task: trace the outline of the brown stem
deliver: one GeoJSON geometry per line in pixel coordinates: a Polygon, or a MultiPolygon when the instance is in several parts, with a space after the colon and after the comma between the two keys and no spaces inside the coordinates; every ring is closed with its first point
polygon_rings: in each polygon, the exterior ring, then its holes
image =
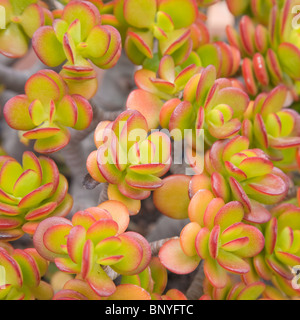
{"type": "Polygon", "coordinates": [[[102,183],[102,187],[99,197],[98,203],[100,204],[108,200],[108,196],[107,192],[109,184],[110,183],[102,183]]]}
{"type": "Polygon", "coordinates": [[[198,300],[204,293],[203,288],[203,284],[205,277],[203,266],[204,264],[202,259],[198,268],[198,271],[195,276],[191,284],[186,293],[186,298],[187,296],[188,300],[198,300]]]}

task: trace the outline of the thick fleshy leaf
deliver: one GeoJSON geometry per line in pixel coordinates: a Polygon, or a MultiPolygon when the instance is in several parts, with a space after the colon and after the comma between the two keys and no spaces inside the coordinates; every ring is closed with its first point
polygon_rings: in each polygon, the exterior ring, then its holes
{"type": "Polygon", "coordinates": [[[128,24],[138,28],[149,28],[154,22],[157,8],[156,7],[156,1],[154,0],[137,1],[131,0],[125,0],[124,3],[124,16],[128,24]]]}
{"type": "Polygon", "coordinates": [[[175,175],[168,177],[163,180],[163,186],[153,192],[153,200],[156,207],[160,212],[169,217],[177,219],[186,219],[188,216],[188,208],[190,200],[188,192],[190,180],[190,177],[182,175],[175,175]],[[180,199],[180,201],[177,200],[180,199]]]}
{"type": "Polygon", "coordinates": [[[138,286],[131,284],[120,284],[122,285],[117,286],[116,291],[107,299],[110,300],[151,300],[151,297],[149,293],[144,289],[138,286]]]}
{"type": "Polygon", "coordinates": [[[281,43],[278,48],[278,55],[282,66],[285,72],[289,74],[293,79],[299,79],[300,77],[299,69],[300,65],[300,51],[294,44],[285,42],[286,43],[281,43]]]}
{"type": "Polygon", "coordinates": [[[219,288],[224,288],[227,284],[227,274],[225,270],[218,264],[217,260],[216,260],[209,258],[204,261],[204,271],[205,275],[209,281],[214,287],[219,288]]]}
{"type": "Polygon", "coordinates": [[[180,234],[180,241],[181,247],[184,252],[187,256],[195,256],[197,253],[195,245],[195,241],[198,234],[201,229],[201,228],[198,223],[194,222],[187,224],[182,230],[180,234]]]}
{"type": "Polygon", "coordinates": [[[169,270],[174,273],[179,274],[186,274],[190,273],[196,269],[200,262],[200,258],[196,255],[192,257],[186,256],[183,251],[181,247],[179,239],[170,240],[163,245],[159,252],[159,257],[162,264],[169,270]]]}
{"type": "Polygon", "coordinates": [[[249,272],[250,268],[248,264],[246,262],[236,255],[226,251],[222,249],[220,249],[218,255],[217,260],[220,265],[225,269],[231,272],[241,274],[245,274],[245,273],[249,272]]]}

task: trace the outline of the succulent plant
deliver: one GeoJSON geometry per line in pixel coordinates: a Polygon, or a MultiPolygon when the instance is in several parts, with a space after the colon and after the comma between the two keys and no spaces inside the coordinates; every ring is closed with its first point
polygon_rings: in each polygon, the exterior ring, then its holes
{"type": "Polygon", "coordinates": [[[195,0],[147,0],[138,2],[133,0],[121,0],[115,2],[114,15],[125,32],[126,36],[124,47],[129,58],[134,64],[141,65],[145,59],[152,59],[154,55],[154,38],[158,43],[157,50],[160,55],[172,55],[176,62],[176,64],[180,64],[186,60],[191,52],[193,47],[193,42],[190,36],[190,26],[196,21],[198,14],[197,5],[195,0]],[[185,15],[181,14],[178,8],[185,11],[185,15]]]}
{"type": "Polygon", "coordinates": [[[19,249],[15,249],[9,244],[0,242],[0,268],[4,268],[4,272],[0,274],[3,275],[3,280],[1,277],[0,296],[0,300],[32,300],[36,299],[43,300],[48,300],[52,298],[53,294],[53,290],[51,286],[41,279],[46,273],[48,266],[48,261],[41,257],[34,248],[27,248],[23,250],[19,249]]]}
{"type": "Polygon", "coordinates": [[[299,243],[300,235],[300,208],[290,204],[281,204],[272,209],[272,219],[266,224],[262,226],[262,228],[266,242],[264,250],[260,254],[253,258],[254,271],[263,279],[268,281],[272,281],[279,290],[289,296],[293,297],[300,296],[300,290],[294,289],[291,282],[295,275],[291,271],[292,268],[300,264],[300,247],[299,243]]]}
{"type": "Polygon", "coordinates": [[[10,58],[18,58],[22,57],[27,53],[29,45],[29,41],[32,37],[35,31],[42,26],[52,23],[53,18],[51,12],[46,8],[40,4],[38,0],[1,0],[0,5],[5,8],[5,15],[6,19],[5,24],[6,28],[0,31],[0,53],[10,58]]]}
{"type": "Polygon", "coordinates": [[[40,223],[34,235],[34,244],[38,252],[46,259],[54,262],[60,271],[78,275],[87,282],[94,292],[101,297],[106,297],[116,293],[116,287],[114,283],[104,270],[108,266],[120,274],[129,275],[139,273],[147,267],[151,258],[151,251],[150,246],[143,236],[134,232],[125,232],[129,222],[129,213],[126,207],[121,203],[114,201],[108,201],[103,203],[98,207],[93,207],[84,211],[80,211],[74,214],[71,221],[60,217],[55,217],[49,218],[40,223]]]}
{"type": "Polygon", "coordinates": [[[262,234],[256,227],[243,223],[244,211],[242,204],[237,201],[233,201],[226,204],[222,198],[215,198],[213,194],[208,190],[203,189],[198,191],[191,200],[189,207],[189,218],[191,222],[184,227],[180,235],[180,239],[169,240],[160,250],[159,255],[162,264],[174,273],[183,274],[189,273],[196,269],[201,259],[204,259],[204,272],[206,277],[212,284],[215,288],[224,288],[226,285],[226,277],[227,271],[237,274],[245,274],[249,272],[250,268],[248,264],[244,259],[255,256],[260,253],[264,246],[264,238],[262,234]]]}
{"type": "Polygon", "coordinates": [[[139,201],[145,199],[150,196],[151,191],[163,186],[160,177],[168,171],[171,164],[171,158],[170,154],[171,150],[170,139],[165,133],[156,131],[148,135],[148,125],[146,119],[137,110],[128,110],[123,112],[112,122],[100,122],[95,131],[95,143],[98,150],[92,152],[87,160],[87,169],[91,176],[97,181],[101,183],[106,181],[110,184],[108,192],[110,200],[113,195],[115,200],[121,200],[125,197],[139,201]]]}
{"type": "Polygon", "coordinates": [[[12,98],[6,103],[3,110],[4,116],[9,126],[16,130],[20,131],[22,135],[22,141],[26,143],[30,140],[36,140],[34,147],[35,151],[46,154],[55,152],[63,148],[69,143],[70,137],[70,133],[67,127],[71,127],[77,130],[81,130],[85,129],[90,125],[93,115],[92,107],[86,99],[80,95],[71,93],[61,76],[52,70],[46,69],[38,72],[28,79],[25,86],[25,95],[19,95],[12,98]]]}
{"type": "MultiPolygon", "coordinates": [[[[192,129],[195,134],[197,129],[204,129],[205,140],[207,144],[211,145],[217,140],[231,138],[240,131],[243,114],[247,107],[249,102],[249,97],[242,89],[232,86],[231,80],[225,79],[217,79],[216,70],[214,66],[210,65],[199,73],[195,74],[186,85],[183,92],[183,101],[177,98],[167,101],[161,109],[160,116],[160,123],[162,127],[168,128],[171,132],[176,129],[183,133],[178,138],[184,137],[184,130],[188,129],[192,129]]],[[[177,140],[176,135],[173,139],[177,140]]]]}
{"type": "Polygon", "coordinates": [[[300,144],[299,129],[299,114],[290,108],[283,108],[287,97],[287,90],[285,86],[281,85],[275,88],[269,93],[263,93],[257,96],[254,102],[249,103],[249,105],[244,115],[244,119],[241,132],[245,136],[249,138],[251,147],[256,147],[262,149],[276,165],[284,170],[289,170],[297,168],[296,157],[295,155],[300,144]]]}
{"type": "Polygon", "coordinates": [[[33,37],[33,47],[40,60],[45,64],[51,67],[57,66],[67,61],[64,65],[60,74],[70,87],[72,91],[82,90],[84,96],[89,99],[94,96],[97,90],[97,82],[96,73],[89,60],[95,65],[103,69],[111,68],[116,64],[120,56],[122,47],[120,35],[114,27],[106,25],[102,26],[100,13],[95,5],[87,1],[71,1],[62,11],[60,19],[55,19],[52,26],[47,26],[39,28],[35,33],[33,37]]]}
{"type": "MultiPolygon", "coordinates": [[[[269,160],[265,153],[259,149],[249,149],[249,139],[243,136],[236,136],[235,138],[216,142],[209,151],[205,154],[205,168],[211,180],[211,187],[215,196],[220,197],[226,202],[233,200],[240,201],[243,205],[245,212],[244,220],[254,223],[263,223],[269,221],[271,217],[269,212],[261,204],[271,205],[275,204],[283,200],[287,194],[289,188],[290,182],[289,178],[269,160]]],[[[191,179],[197,179],[201,180],[203,176],[196,176],[191,179]]]]}
{"type": "Polygon", "coordinates": [[[243,16],[240,22],[239,29],[240,35],[233,27],[227,26],[227,32],[229,43],[239,49],[243,57],[242,68],[243,75],[247,89],[250,95],[255,96],[261,91],[267,91],[280,84],[285,84],[289,89],[293,95],[294,99],[297,100],[298,90],[298,81],[300,77],[299,71],[300,59],[300,51],[298,43],[298,31],[294,29],[292,21],[294,16],[292,13],[292,7],[300,2],[296,0],[289,0],[284,2],[279,0],[283,4],[282,8],[275,4],[270,11],[268,27],[253,22],[249,16],[243,16]]]}
{"type": "Polygon", "coordinates": [[[60,174],[54,161],[49,158],[42,156],[38,158],[31,152],[27,151],[23,153],[22,165],[10,156],[0,156],[0,239],[6,241],[10,241],[18,239],[25,233],[32,235],[40,221],[51,216],[65,216],[70,212],[73,202],[72,198],[68,193],[68,183],[66,178],[60,174]]]}

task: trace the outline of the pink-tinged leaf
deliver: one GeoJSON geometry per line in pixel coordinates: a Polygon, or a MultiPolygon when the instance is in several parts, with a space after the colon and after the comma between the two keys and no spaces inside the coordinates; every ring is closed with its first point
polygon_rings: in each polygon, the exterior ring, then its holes
{"type": "Polygon", "coordinates": [[[7,230],[0,231],[0,239],[3,241],[13,241],[17,240],[23,236],[24,235],[24,231],[20,228],[15,228],[17,229],[7,230]]]}
{"type": "Polygon", "coordinates": [[[79,264],[81,261],[84,246],[86,239],[86,232],[85,228],[79,225],[71,229],[71,230],[68,235],[67,242],[67,247],[68,253],[71,259],[74,263],[79,264]]]}
{"type": "Polygon", "coordinates": [[[1,266],[3,266],[6,272],[6,283],[17,287],[21,287],[23,284],[23,278],[21,269],[19,265],[5,249],[0,248],[0,262],[1,266]]]}
{"type": "Polygon", "coordinates": [[[237,300],[256,300],[261,296],[264,291],[266,287],[266,285],[262,282],[256,282],[249,285],[240,292],[237,297],[237,300]]]}
{"type": "Polygon", "coordinates": [[[39,272],[38,266],[34,259],[27,253],[24,251],[20,249],[15,249],[12,255],[13,259],[17,262],[20,267],[22,271],[23,279],[27,286],[30,287],[35,287],[39,285],[41,276],[39,272]]]}
{"type": "Polygon", "coordinates": [[[64,218],[58,217],[52,217],[43,221],[39,224],[33,237],[34,245],[39,254],[44,258],[50,261],[54,261],[54,258],[59,257],[63,257],[66,255],[64,254],[57,254],[47,249],[47,248],[44,243],[44,235],[47,231],[49,229],[52,227],[63,225],[68,225],[70,230],[72,226],[72,225],[70,221],[64,218]]]}
{"type": "Polygon", "coordinates": [[[248,58],[243,59],[242,68],[243,78],[244,78],[247,90],[250,95],[254,96],[257,94],[258,90],[256,83],[256,80],[254,75],[253,64],[251,60],[248,58]]]}
{"type": "Polygon", "coordinates": [[[56,135],[60,132],[60,128],[54,127],[50,127],[46,128],[39,128],[28,131],[23,134],[23,136],[24,138],[32,140],[37,139],[44,139],[52,137],[56,135]]]}
{"type": "Polygon", "coordinates": [[[126,233],[119,236],[119,238],[122,242],[119,251],[119,255],[123,255],[124,257],[121,261],[111,266],[116,272],[126,275],[130,275],[135,273],[135,269],[137,271],[144,257],[144,253],[143,248],[140,244],[139,241],[130,236],[130,235],[126,233]]]}
{"type": "Polygon", "coordinates": [[[106,182],[105,178],[102,175],[98,167],[97,160],[97,150],[95,150],[88,156],[86,166],[89,173],[94,180],[100,183],[106,182]]]}
{"type": "Polygon", "coordinates": [[[251,205],[250,200],[242,187],[238,181],[232,177],[230,177],[229,181],[232,193],[233,196],[235,200],[240,201],[243,205],[245,212],[247,213],[251,211],[251,205]]]}
{"type": "Polygon", "coordinates": [[[129,223],[129,213],[127,207],[122,203],[118,201],[114,200],[111,200],[103,202],[102,203],[98,205],[98,208],[105,210],[109,213],[114,221],[117,222],[118,226],[118,233],[120,234],[126,231],[127,228],[129,223]]]}
{"type": "Polygon", "coordinates": [[[131,284],[120,284],[122,285],[117,286],[116,291],[107,299],[110,300],[151,300],[151,297],[149,293],[144,289],[138,286],[131,284]]]}
{"type": "Polygon", "coordinates": [[[30,130],[34,128],[35,126],[32,121],[28,110],[30,103],[29,99],[24,95],[20,95],[10,99],[5,105],[3,111],[4,116],[6,121],[10,127],[14,128],[16,130],[30,130]]]}
{"type": "Polygon", "coordinates": [[[55,253],[59,254],[63,254],[66,252],[61,248],[66,244],[67,240],[67,237],[72,228],[73,227],[67,224],[63,224],[61,225],[56,225],[51,227],[44,233],[43,240],[45,245],[47,249],[55,253]]]}
{"type": "Polygon", "coordinates": [[[34,206],[40,203],[44,200],[50,196],[53,190],[53,183],[49,183],[47,184],[42,186],[36,189],[30,193],[25,196],[20,202],[18,206],[20,207],[18,208],[29,208],[34,206]]]}
{"type": "Polygon", "coordinates": [[[105,54],[109,48],[110,43],[111,39],[110,33],[104,28],[100,26],[95,26],[91,31],[86,41],[87,47],[87,54],[95,58],[100,57],[101,57],[105,54]]]}
{"type": "Polygon", "coordinates": [[[78,292],[68,289],[63,289],[59,291],[54,295],[52,300],[67,300],[72,301],[83,300],[87,300],[89,299],[82,294],[78,292]]]}
{"type": "Polygon", "coordinates": [[[251,199],[249,199],[250,201],[251,208],[249,212],[245,212],[244,219],[244,220],[249,222],[256,223],[260,224],[268,222],[271,218],[271,215],[269,211],[263,205],[256,201],[251,199]]]}
{"type": "Polygon", "coordinates": [[[163,184],[162,180],[159,178],[153,175],[145,174],[145,175],[137,173],[133,171],[128,170],[126,175],[125,178],[126,183],[132,188],[150,190],[154,190],[162,186],[163,184]]]}
{"type": "Polygon", "coordinates": [[[81,95],[74,94],[73,93],[72,98],[75,102],[77,109],[78,114],[77,121],[74,127],[74,129],[78,130],[82,130],[88,128],[91,122],[93,117],[93,113],[92,108],[90,104],[87,99],[81,96],[81,95]]]}
{"type": "Polygon", "coordinates": [[[210,65],[202,71],[200,79],[198,83],[196,94],[196,98],[197,104],[198,102],[200,106],[203,106],[206,99],[208,93],[215,81],[217,76],[216,72],[216,68],[212,65],[210,65]]]}
{"type": "Polygon", "coordinates": [[[94,255],[94,247],[93,243],[89,238],[85,243],[83,247],[82,256],[81,270],[81,274],[83,279],[86,279],[94,267],[95,266],[94,255]]]}
{"type": "Polygon", "coordinates": [[[171,289],[166,292],[165,296],[172,300],[187,300],[187,297],[180,291],[176,289],[171,289]]]}
{"type": "Polygon", "coordinates": [[[26,36],[23,32],[21,28],[15,23],[10,23],[5,30],[1,30],[1,37],[0,52],[5,56],[9,58],[20,58],[24,56],[27,52],[28,50],[28,41],[26,36]]]}
{"type": "Polygon", "coordinates": [[[181,247],[179,239],[172,239],[165,243],[162,247],[159,252],[159,257],[162,264],[169,270],[174,273],[179,274],[187,274],[193,272],[197,267],[199,265],[200,259],[197,255],[190,257],[185,255],[181,247]]]}
{"type": "Polygon", "coordinates": [[[183,175],[173,175],[168,177],[163,180],[163,186],[153,192],[153,200],[156,207],[161,213],[169,217],[177,219],[186,219],[188,216],[188,208],[190,200],[188,192],[189,189],[190,177],[183,175]],[[180,201],[177,200],[180,199],[180,201]]]}
{"type": "Polygon", "coordinates": [[[191,199],[199,190],[204,189],[210,190],[211,186],[211,182],[209,177],[208,176],[204,174],[199,174],[201,175],[196,175],[191,178],[189,186],[189,195],[191,199]]]}
{"type": "Polygon", "coordinates": [[[225,161],[225,167],[229,175],[233,177],[239,181],[242,181],[247,179],[247,176],[245,172],[239,168],[235,166],[235,165],[228,161],[225,161]]]}
{"type": "Polygon", "coordinates": [[[159,0],[159,5],[158,10],[164,12],[171,17],[173,22],[176,29],[189,27],[191,25],[195,22],[197,17],[198,11],[196,1],[192,0],[161,0],[160,2],[159,0]],[[185,13],[184,17],[182,16],[180,11],[178,11],[178,8],[181,8],[182,12],[186,12],[185,13]]]}
{"type": "Polygon", "coordinates": [[[279,44],[278,51],[278,56],[280,60],[283,70],[291,77],[297,81],[300,77],[299,69],[300,65],[300,52],[299,48],[294,45],[294,44],[286,42],[279,44]]]}
{"type": "Polygon", "coordinates": [[[209,248],[209,244],[210,232],[208,228],[202,228],[198,233],[196,238],[195,241],[195,245],[198,256],[203,259],[208,259],[210,256],[209,248]]]}
{"type": "Polygon", "coordinates": [[[222,198],[225,202],[228,202],[230,199],[230,189],[228,184],[224,177],[224,176],[217,172],[213,172],[212,176],[211,177],[211,188],[215,196],[218,197],[222,198]]]}
{"type": "Polygon", "coordinates": [[[224,148],[222,156],[224,161],[230,161],[232,156],[249,148],[249,142],[248,138],[242,136],[238,136],[234,138],[228,141],[228,142],[224,148]]]}
{"type": "Polygon", "coordinates": [[[45,21],[44,13],[42,7],[37,4],[34,3],[30,5],[25,9],[20,17],[20,23],[28,37],[32,38],[35,31],[39,28],[44,25],[45,21]]]}
{"type": "Polygon", "coordinates": [[[248,179],[254,178],[255,177],[262,176],[268,174],[272,172],[274,166],[272,162],[266,159],[258,157],[251,157],[243,160],[239,165],[239,169],[240,169],[246,174],[248,179]],[[255,168],[255,170],[252,169],[255,168]]]}
{"type": "Polygon", "coordinates": [[[255,51],[254,36],[255,32],[255,28],[253,23],[249,16],[243,16],[241,20],[239,25],[240,29],[241,39],[242,44],[247,54],[251,56],[253,55],[255,51]]]}
{"type": "Polygon", "coordinates": [[[197,253],[195,245],[195,241],[198,234],[201,229],[201,227],[196,222],[192,222],[188,224],[182,229],[182,230],[180,234],[180,241],[181,247],[184,252],[186,255],[191,257],[196,255],[197,253]]]}
{"type": "Polygon", "coordinates": [[[246,274],[250,269],[249,265],[242,259],[238,256],[222,249],[220,249],[218,255],[217,260],[220,265],[226,270],[234,273],[241,274],[246,274]]]}
{"type": "Polygon", "coordinates": [[[156,6],[156,1],[154,0],[139,1],[138,4],[136,1],[130,0],[125,0],[124,3],[124,17],[126,21],[128,24],[138,28],[149,28],[154,22],[157,9],[156,6]]]}
{"type": "Polygon", "coordinates": [[[26,170],[32,170],[38,174],[41,183],[42,179],[42,169],[39,161],[37,157],[31,152],[27,151],[23,153],[22,160],[23,169],[26,170]]]}
{"type": "Polygon", "coordinates": [[[260,231],[255,227],[242,223],[236,223],[228,228],[222,233],[221,238],[222,243],[226,243],[238,238],[245,237],[249,238],[249,243],[242,248],[239,249],[234,253],[243,258],[247,258],[252,257],[257,255],[261,252],[264,247],[265,242],[264,237],[260,231]]]}
{"type": "Polygon", "coordinates": [[[39,58],[42,62],[50,67],[54,67],[59,65],[64,62],[66,58],[62,45],[57,38],[55,32],[53,28],[49,26],[45,26],[38,29],[35,33],[32,40],[32,44],[35,52],[39,58]]]}
{"type": "Polygon", "coordinates": [[[57,205],[58,204],[54,202],[50,202],[45,204],[35,209],[31,210],[25,215],[25,219],[29,221],[33,221],[42,219],[46,217],[50,214],[56,209],[57,205]]]}
{"type": "Polygon", "coordinates": [[[276,113],[280,111],[283,107],[287,96],[287,90],[286,86],[282,85],[280,85],[273,89],[268,95],[262,107],[261,112],[261,113],[263,117],[268,115],[271,113],[276,113]]]}
{"type": "Polygon", "coordinates": [[[3,230],[8,230],[18,228],[23,222],[21,218],[16,217],[12,217],[2,216],[1,214],[0,219],[0,230],[5,231],[3,230]]]}
{"type": "Polygon", "coordinates": [[[265,260],[265,256],[262,254],[260,254],[253,258],[253,262],[255,269],[255,270],[262,279],[267,280],[271,280],[272,275],[272,271],[271,270],[267,264],[265,260]]]}
{"type": "Polygon", "coordinates": [[[95,246],[96,245],[101,241],[105,239],[106,238],[111,237],[116,235],[118,231],[118,225],[115,221],[106,219],[101,219],[95,223],[88,229],[87,234],[87,239],[91,239],[95,246]]]}
{"type": "Polygon", "coordinates": [[[57,106],[55,116],[55,121],[57,121],[65,126],[74,127],[78,119],[78,112],[75,101],[73,99],[70,95],[65,95],[62,100],[61,100],[57,106]]]}
{"type": "Polygon", "coordinates": [[[271,256],[266,257],[266,261],[268,265],[272,270],[274,272],[285,279],[290,280],[294,279],[293,278],[293,275],[288,267],[280,262],[275,256],[271,255],[271,256]]]}
{"type": "Polygon", "coordinates": [[[93,27],[101,23],[101,19],[100,14],[96,6],[91,3],[87,1],[81,2],[83,1],[73,1],[67,5],[64,9],[62,13],[62,19],[65,20],[70,25],[74,20],[79,19],[81,27],[81,39],[86,39],[88,35],[91,31],[93,27]]]}
{"type": "Polygon", "coordinates": [[[224,288],[227,284],[227,274],[225,270],[218,264],[217,260],[216,260],[209,258],[204,261],[204,272],[206,277],[211,284],[215,287],[220,289],[224,288]]]}
{"type": "Polygon", "coordinates": [[[151,270],[151,276],[153,280],[154,284],[153,285],[153,292],[160,294],[162,294],[167,284],[167,280],[168,274],[167,276],[167,271],[161,263],[158,257],[152,257],[149,266],[151,270]]]}
{"type": "Polygon", "coordinates": [[[0,203],[0,214],[12,216],[15,216],[21,213],[21,211],[18,207],[9,205],[4,203],[0,203]]]}
{"type": "Polygon", "coordinates": [[[128,110],[136,110],[140,112],[146,119],[148,124],[149,129],[156,129],[159,124],[159,115],[162,105],[163,107],[163,102],[155,95],[140,89],[138,89],[131,92],[126,102],[126,106],[128,110]]]}
{"type": "Polygon", "coordinates": [[[267,225],[265,231],[265,248],[268,255],[272,254],[275,248],[276,243],[277,239],[278,223],[276,218],[274,217],[267,225]]]}
{"type": "Polygon", "coordinates": [[[124,196],[134,200],[142,200],[146,199],[151,195],[151,191],[143,189],[137,189],[130,186],[125,182],[127,181],[123,181],[118,184],[118,188],[119,190],[124,196]]]}
{"type": "Polygon", "coordinates": [[[269,77],[266,65],[264,58],[260,53],[256,53],[253,58],[253,67],[255,75],[259,82],[264,86],[268,86],[269,82],[269,77]]]}
{"type": "Polygon", "coordinates": [[[17,161],[13,160],[10,160],[5,162],[0,171],[0,185],[4,191],[8,193],[13,194],[13,189],[15,184],[18,180],[20,176],[23,172],[23,170],[21,166],[17,161]]]}
{"type": "Polygon", "coordinates": [[[220,247],[226,251],[233,252],[241,248],[242,248],[248,244],[249,244],[249,238],[247,237],[243,237],[231,241],[224,244],[220,247]]]}
{"type": "Polygon", "coordinates": [[[225,205],[225,203],[223,199],[221,198],[215,198],[211,200],[211,201],[208,205],[205,211],[203,219],[204,226],[211,230],[212,230],[215,224],[215,218],[218,213],[225,205]]]}
{"type": "Polygon", "coordinates": [[[54,259],[54,260],[56,267],[61,271],[67,273],[72,273],[76,274],[80,272],[80,265],[76,264],[68,257],[58,257],[54,259]]]}
{"type": "Polygon", "coordinates": [[[296,255],[287,252],[279,251],[275,251],[275,254],[278,260],[286,265],[291,266],[289,267],[294,267],[295,265],[299,265],[300,261],[300,257],[296,255]]]}
{"type": "Polygon", "coordinates": [[[197,222],[200,226],[204,226],[204,222],[203,221],[205,212],[210,202],[214,199],[214,195],[208,190],[206,190],[202,189],[204,190],[199,190],[193,197],[190,202],[188,207],[188,211],[189,219],[193,222],[197,222]]]}
{"type": "Polygon", "coordinates": [[[277,54],[271,49],[268,49],[266,59],[266,64],[267,62],[268,69],[272,78],[275,83],[279,83],[282,82],[283,77],[283,73],[281,67],[277,54]]]}
{"type": "Polygon", "coordinates": [[[219,247],[220,228],[220,226],[219,225],[215,225],[210,234],[208,245],[209,249],[210,256],[214,259],[216,259],[218,255],[219,247]]]}
{"type": "Polygon", "coordinates": [[[244,216],[244,212],[243,207],[241,203],[237,201],[232,201],[223,206],[218,212],[214,220],[214,224],[220,226],[220,231],[222,232],[226,229],[232,225],[236,223],[241,222],[244,216]]]}
{"type": "Polygon", "coordinates": [[[165,55],[167,56],[162,57],[162,58],[160,61],[158,73],[160,78],[170,82],[173,83],[175,79],[175,72],[174,70],[175,66],[174,61],[171,56],[165,55]]]}
{"type": "Polygon", "coordinates": [[[287,191],[287,187],[285,183],[282,178],[276,175],[272,174],[268,174],[261,177],[251,179],[248,185],[244,188],[248,195],[252,198],[262,203],[267,204],[274,204],[281,200],[285,196],[287,191]]]}

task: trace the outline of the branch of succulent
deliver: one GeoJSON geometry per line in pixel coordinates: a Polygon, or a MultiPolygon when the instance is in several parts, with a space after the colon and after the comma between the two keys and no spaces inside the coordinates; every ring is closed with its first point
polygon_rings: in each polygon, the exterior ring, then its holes
{"type": "Polygon", "coordinates": [[[5,11],[4,28],[0,32],[0,300],[202,300],[244,300],[300,300],[299,272],[300,258],[300,83],[299,0],[172,0],[0,0],[0,14],[5,11]],[[232,20],[228,26],[218,10],[220,4],[232,20]],[[223,34],[212,29],[216,20],[223,34]]]}

